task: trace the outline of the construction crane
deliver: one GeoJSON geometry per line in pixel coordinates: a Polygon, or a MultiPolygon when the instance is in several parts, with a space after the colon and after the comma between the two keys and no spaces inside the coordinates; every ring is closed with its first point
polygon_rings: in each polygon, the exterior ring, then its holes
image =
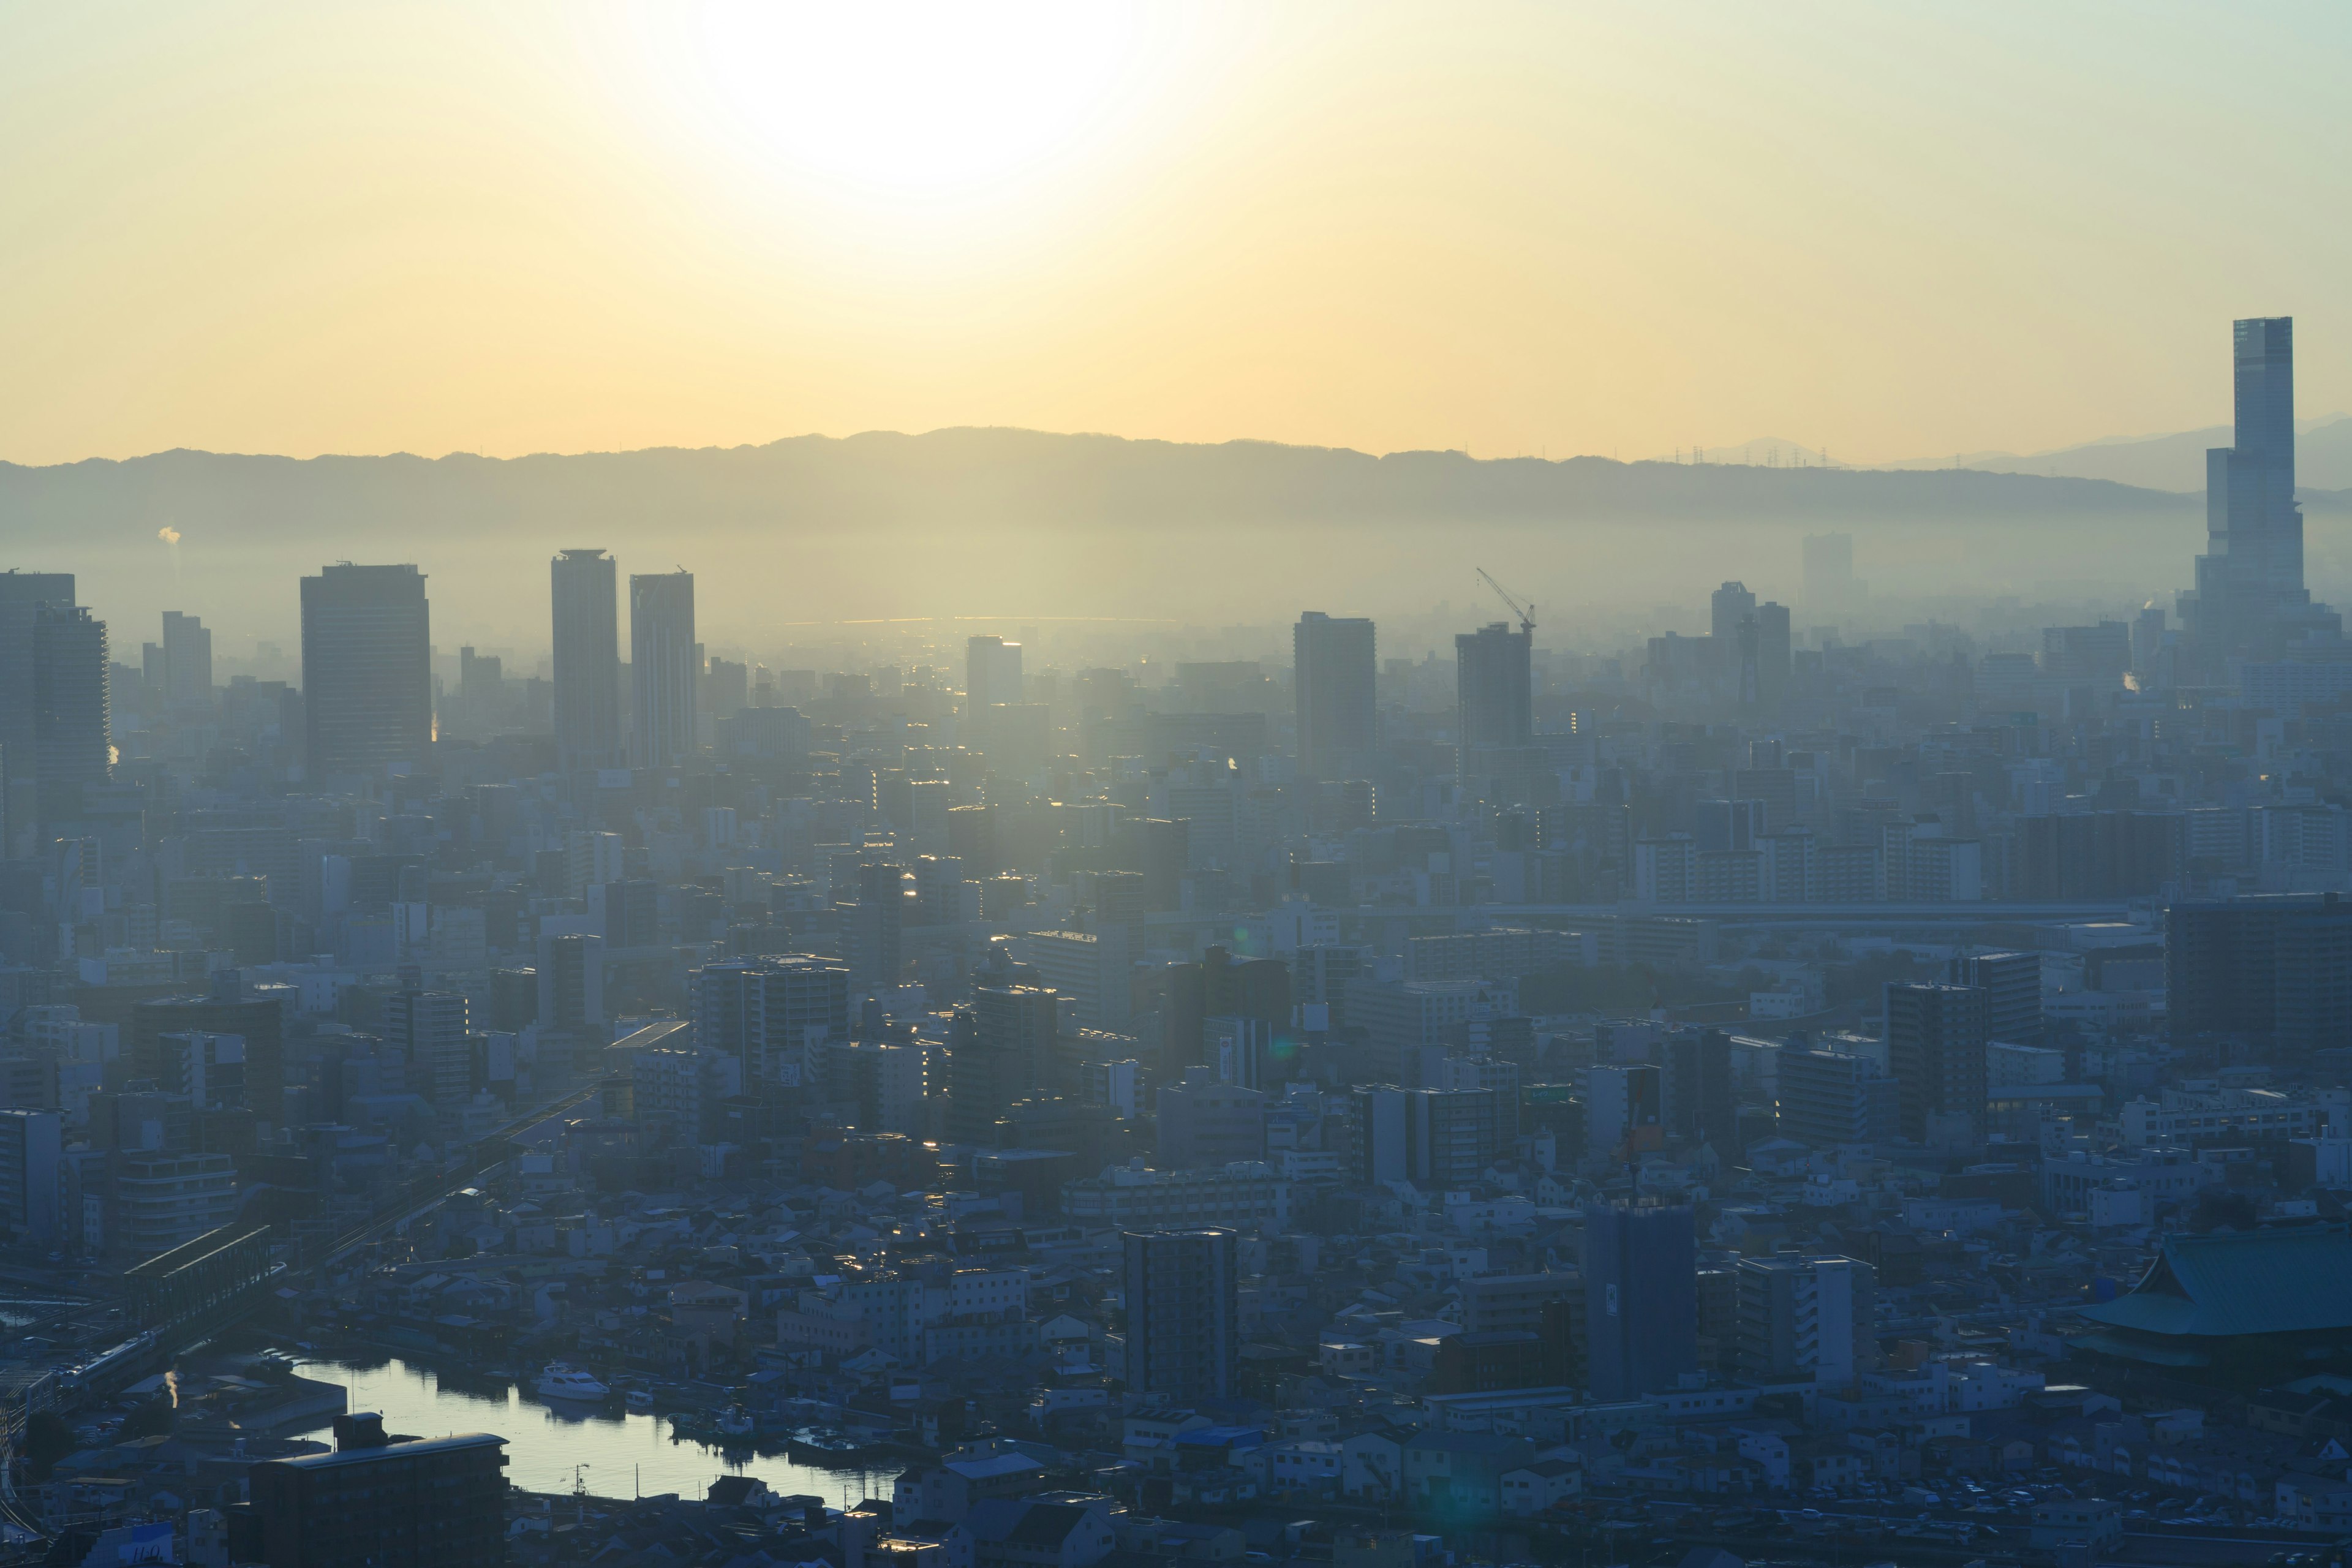
{"type": "Polygon", "coordinates": [[[1518,617],[1520,632],[1530,635],[1535,627],[1534,613],[1536,606],[1531,603],[1522,606],[1484,567],[1476,568],[1479,575],[1494,592],[1518,617]]]}

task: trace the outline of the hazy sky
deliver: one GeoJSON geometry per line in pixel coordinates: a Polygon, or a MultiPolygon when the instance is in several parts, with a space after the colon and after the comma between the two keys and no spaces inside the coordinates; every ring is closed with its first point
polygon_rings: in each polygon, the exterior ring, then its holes
{"type": "Polygon", "coordinates": [[[2227,417],[2227,320],[2258,312],[2298,317],[2304,412],[2352,405],[2349,11],[2341,6],[1306,5],[1017,7],[354,4],[0,4],[0,458],[42,463],[186,447],[289,453],[575,450],[984,423],[1156,437],[1639,456],[1774,435],[1862,461],[2189,428],[2227,417]]]}

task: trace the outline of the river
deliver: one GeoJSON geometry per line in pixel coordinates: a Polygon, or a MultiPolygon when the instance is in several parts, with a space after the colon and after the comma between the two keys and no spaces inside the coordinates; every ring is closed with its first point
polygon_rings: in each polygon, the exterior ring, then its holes
{"type": "MultiPolygon", "coordinates": [[[[799,1464],[782,1456],[730,1456],[699,1443],[673,1439],[667,1415],[625,1414],[617,1407],[588,1413],[551,1407],[509,1381],[458,1373],[446,1379],[431,1370],[394,1357],[380,1363],[301,1360],[295,1366],[304,1377],[343,1385],[349,1392],[349,1410],[382,1412],[387,1432],[424,1437],[481,1430],[505,1437],[509,1482],[529,1491],[570,1493],[578,1484],[595,1496],[619,1499],[674,1492],[685,1499],[699,1499],[714,1479],[733,1473],[757,1477],[778,1495],[806,1494],[835,1506],[852,1506],[868,1497],[888,1499],[898,1469],[824,1469],[799,1464]]],[[[331,1439],[330,1423],[289,1435],[331,1439]]]]}

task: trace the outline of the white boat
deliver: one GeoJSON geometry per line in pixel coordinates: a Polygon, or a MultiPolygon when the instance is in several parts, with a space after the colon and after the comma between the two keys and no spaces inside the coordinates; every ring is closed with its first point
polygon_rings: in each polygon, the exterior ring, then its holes
{"type": "Polygon", "coordinates": [[[650,1389],[640,1386],[625,1388],[625,1404],[627,1409],[633,1412],[651,1412],[655,1407],[655,1398],[650,1389]]]}
{"type": "Polygon", "coordinates": [[[541,1397],[585,1402],[601,1402],[609,1396],[611,1389],[583,1370],[558,1362],[550,1363],[541,1372],[535,1389],[541,1397]]]}

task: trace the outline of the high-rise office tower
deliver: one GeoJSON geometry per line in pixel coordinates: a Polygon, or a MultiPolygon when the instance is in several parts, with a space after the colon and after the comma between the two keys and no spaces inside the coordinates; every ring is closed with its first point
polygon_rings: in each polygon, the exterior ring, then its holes
{"type": "Polygon", "coordinates": [[[1457,681],[1458,776],[1465,779],[1474,775],[1473,755],[1483,750],[1528,747],[1533,736],[1531,660],[1532,632],[1496,622],[1473,633],[1456,635],[1457,681]]]}
{"type": "Polygon", "coordinates": [[[1853,547],[1852,536],[1843,532],[1806,536],[1802,545],[1802,566],[1805,597],[1809,611],[1817,614],[1836,611],[1855,596],[1857,586],[1853,574],[1853,547]]]}
{"type": "Polygon", "coordinates": [[[1986,1045],[1990,992],[1974,986],[1891,982],[1885,988],[1885,1026],[1890,1071],[1900,1087],[1900,1133],[1913,1142],[1958,1145],[1973,1142],[1982,1130],[1987,1087],[1986,1045]]]}
{"type": "Polygon", "coordinates": [[[623,759],[620,728],[616,563],[601,549],[565,549],[551,562],[554,723],[560,765],[565,772],[619,765],[623,759]]]}
{"type": "Polygon", "coordinates": [[[1755,610],[1757,691],[1758,704],[1765,714],[1776,714],[1785,700],[1792,668],[1792,649],[1790,609],[1786,605],[1769,601],[1759,605],[1755,610]]]}
{"type": "Polygon", "coordinates": [[[1582,1269],[1586,1290],[1591,1393],[1597,1402],[1620,1402],[1674,1388],[1682,1373],[1697,1371],[1696,1248],[1693,1210],[1687,1206],[1598,1204],[1587,1207],[1582,1269]]]}
{"type": "Polygon", "coordinates": [[[107,626],[87,609],[68,605],[42,604],[35,616],[29,684],[33,705],[35,775],[39,782],[43,821],[68,816],[78,809],[80,787],[106,781],[110,763],[107,626]]]}
{"type": "Polygon", "coordinates": [[[2352,996],[2343,980],[2352,970],[2352,902],[2332,894],[2260,895],[2173,905],[2167,910],[2166,948],[2168,1020],[2171,1040],[2182,1047],[2233,1037],[2292,1060],[2314,1050],[2352,1046],[2352,996]]]}
{"type": "Polygon", "coordinates": [[[16,679],[0,679],[0,775],[29,785],[36,776],[34,764],[35,731],[33,683],[23,676],[32,668],[36,624],[41,605],[69,606],[75,603],[75,580],[71,574],[21,573],[12,569],[0,574],[0,670],[20,672],[16,679]]]}
{"type": "Polygon", "coordinates": [[[704,965],[688,975],[694,1044],[698,1050],[737,1058],[744,1081],[796,1084],[814,1081],[812,1071],[824,1047],[849,1041],[851,974],[847,965],[833,958],[795,954],[739,959],[704,965]]]}
{"type": "Polygon", "coordinates": [[[466,1105],[472,1094],[467,999],[463,994],[415,990],[396,992],[383,1002],[387,1038],[403,1048],[413,1081],[427,1088],[435,1109],[446,1112],[466,1105]]]}
{"type": "Polygon", "coordinates": [[[1363,617],[1334,618],[1321,612],[1303,612],[1294,630],[1294,678],[1298,769],[1308,778],[1340,778],[1362,774],[1374,753],[1377,742],[1376,630],[1373,621],[1363,617]]]}
{"type": "Polygon", "coordinates": [[[2016,1044],[2040,1044],[2043,1030],[2040,954],[2029,952],[1991,952],[1957,955],[1948,962],[1948,977],[1951,984],[1977,987],[1987,992],[1987,1034],[1990,1040],[2016,1044]]]}
{"type": "Polygon", "coordinates": [[[1711,635],[1717,658],[1727,658],[1736,644],[1738,627],[1742,621],[1753,616],[1757,606],[1757,598],[1741,582],[1724,582],[1710,596],[1711,635]]]}
{"type": "Polygon", "coordinates": [[[943,1128],[950,1142],[978,1144],[992,1142],[995,1124],[1013,1100],[1050,1090],[1057,1035],[1058,994],[1043,986],[1015,984],[975,986],[971,1002],[956,1009],[950,1026],[947,1072],[949,1102],[943,1128]]]}
{"type": "Polygon", "coordinates": [[[425,764],[429,759],[433,733],[429,611],[425,577],[414,564],[366,565],[325,565],[319,576],[301,579],[302,660],[307,781],[316,790],[336,776],[373,772],[392,763],[425,764]]]}
{"type": "Polygon", "coordinates": [[[973,636],[967,640],[966,716],[968,720],[984,713],[994,704],[1019,704],[1023,700],[1023,646],[994,636],[973,636]]]}
{"type": "Polygon", "coordinates": [[[1653,1049],[1653,1059],[1660,1069],[1660,1121],[1667,1134],[1710,1146],[1727,1163],[1738,1153],[1736,1129],[1738,1097],[1733,1082],[1730,1036],[1720,1028],[1679,1031],[1661,1037],[1653,1049]]]}
{"type": "Polygon", "coordinates": [[[2336,630],[2337,617],[2311,602],[2305,585],[2303,520],[2295,499],[2295,447],[2292,318],[2243,319],[2233,322],[2234,445],[2207,452],[2209,547],[2196,563],[2196,589],[2179,604],[2183,621],[2193,629],[2200,656],[2212,666],[2232,655],[2272,655],[2307,632],[2336,630]]]}
{"type": "Polygon", "coordinates": [[[646,768],[677,765],[693,754],[696,737],[696,689],[698,668],[695,627],[694,579],[688,572],[662,574],[632,574],[630,584],[633,711],[630,755],[634,766],[646,768]]]}
{"type": "Polygon", "coordinates": [[[1126,1234],[1127,1383],[1131,1393],[1163,1396],[1177,1405],[1232,1396],[1235,1393],[1241,1335],[1238,1323],[1238,1248],[1235,1232],[1212,1229],[1126,1234]]]}
{"type": "Polygon", "coordinates": [[[209,703],[214,690],[212,634],[199,617],[175,611],[163,613],[163,637],[161,647],[163,668],[163,696],[175,704],[209,703]]]}

